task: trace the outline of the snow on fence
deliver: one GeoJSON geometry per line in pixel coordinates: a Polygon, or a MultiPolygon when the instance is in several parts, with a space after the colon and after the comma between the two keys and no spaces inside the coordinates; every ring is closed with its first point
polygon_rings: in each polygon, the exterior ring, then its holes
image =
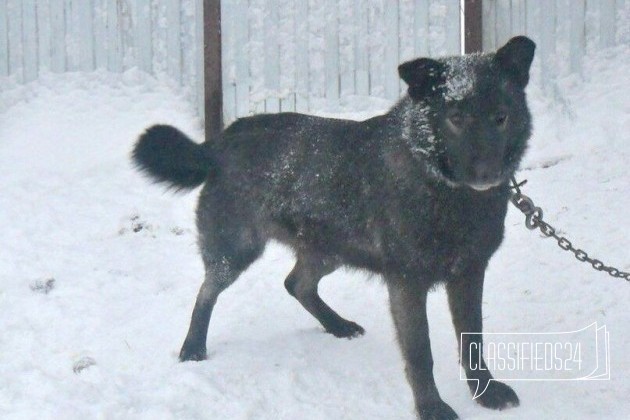
{"type": "Polygon", "coordinates": [[[402,61],[418,56],[460,54],[460,6],[457,0],[235,0],[229,1],[223,0],[222,8],[224,115],[227,123],[237,117],[261,112],[326,110],[331,111],[341,109],[350,101],[355,108],[370,97],[393,100],[399,97],[403,86],[397,74],[397,67],[402,61]]]}
{"type": "MultiPolygon", "coordinates": [[[[397,65],[408,58],[460,53],[460,0],[222,0],[223,73],[224,115],[228,123],[237,117],[260,112],[338,110],[350,104],[355,110],[372,97],[394,100],[404,88],[396,73],[397,65]]],[[[151,74],[167,77],[186,90],[203,116],[203,0],[0,0],[0,77],[9,76],[20,83],[32,81],[42,72],[91,71],[97,68],[119,73],[134,67],[151,74]]],[[[485,50],[493,50],[514,34],[527,34],[538,43],[537,59],[543,84],[552,84],[556,75],[580,72],[583,54],[603,47],[630,42],[630,0],[483,0],[483,45],[485,50]]]]}
{"type": "Polygon", "coordinates": [[[134,67],[154,75],[165,76],[186,90],[199,107],[203,107],[202,22],[202,0],[0,0],[0,76],[11,76],[18,84],[33,81],[43,72],[93,71],[100,68],[113,72],[122,72],[134,67]]]}
{"type": "Polygon", "coordinates": [[[603,48],[630,42],[630,0],[483,0],[483,50],[494,50],[514,35],[524,34],[532,38],[537,44],[536,58],[539,63],[540,79],[544,88],[551,88],[557,76],[581,72],[583,55],[603,48]]]}
{"type": "MultiPolygon", "coordinates": [[[[222,0],[222,11],[224,111],[226,122],[251,113],[295,110],[338,109],[349,96],[396,98],[402,88],[395,69],[401,61],[419,55],[457,54],[460,50],[459,0],[222,0]]],[[[135,67],[150,74],[165,75],[187,90],[203,116],[202,0],[0,0],[0,76],[11,76],[19,83],[33,81],[42,72],[91,71],[97,69],[119,72],[135,67]]]]}

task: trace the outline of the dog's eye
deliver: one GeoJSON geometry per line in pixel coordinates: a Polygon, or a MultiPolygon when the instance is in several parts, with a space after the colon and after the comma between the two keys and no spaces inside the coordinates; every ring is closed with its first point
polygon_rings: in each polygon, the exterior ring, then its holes
{"type": "Polygon", "coordinates": [[[467,126],[470,122],[471,118],[467,115],[461,112],[457,111],[452,113],[447,117],[448,122],[458,129],[461,129],[467,126]]]}
{"type": "Polygon", "coordinates": [[[464,121],[464,119],[462,115],[460,114],[455,114],[451,116],[450,115],[449,119],[452,124],[458,127],[460,127],[463,125],[464,121]]]}
{"type": "Polygon", "coordinates": [[[503,112],[500,112],[495,115],[495,122],[497,126],[501,127],[505,127],[505,126],[507,123],[508,118],[507,114],[503,112]]]}

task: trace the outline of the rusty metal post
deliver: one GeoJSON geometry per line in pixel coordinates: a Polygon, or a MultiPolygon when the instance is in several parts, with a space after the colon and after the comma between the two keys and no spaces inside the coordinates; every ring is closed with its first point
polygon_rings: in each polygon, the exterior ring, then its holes
{"type": "Polygon", "coordinates": [[[464,9],[465,16],[464,17],[464,28],[465,32],[464,37],[464,49],[465,53],[481,52],[483,50],[482,39],[482,0],[465,0],[464,9]]]}
{"type": "Polygon", "coordinates": [[[205,139],[209,142],[219,134],[223,128],[223,103],[222,80],[221,45],[221,0],[204,0],[203,5],[204,37],[204,71],[205,123],[205,139]]]}

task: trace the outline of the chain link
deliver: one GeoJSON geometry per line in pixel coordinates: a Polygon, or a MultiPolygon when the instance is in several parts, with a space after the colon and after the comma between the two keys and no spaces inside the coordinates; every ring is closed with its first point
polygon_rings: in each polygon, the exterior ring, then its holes
{"type": "Polygon", "coordinates": [[[561,249],[572,252],[577,260],[588,263],[597,271],[603,271],[616,278],[621,278],[630,281],[630,272],[624,272],[614,267],[605,265],[602,261],[590,257],[586,252],[581,249],[577,248],[566,238],[557,234],[557,230],[543,220],[543,212],[541,208],[536,206],[530,198],[523,194],[520,189],[527,181],[517,183],[513,176],[511,179],[513,185],[510,187],[515,190],[512,194],[511,201],[526,217],[525,224],[528,229],[533,230],[538,228],[545,237],[550,237],[554,238],[561,249]]]}

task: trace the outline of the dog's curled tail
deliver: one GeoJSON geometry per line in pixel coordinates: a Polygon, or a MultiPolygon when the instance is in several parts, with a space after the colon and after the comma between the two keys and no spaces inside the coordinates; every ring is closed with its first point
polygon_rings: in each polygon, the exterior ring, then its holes
{"type": "Polygon", "coordinates": [[[132,151],[132,160],[139,169],[147,174],[157,182],[163,182],[176,189],[192,189],[202,184],[214,167],[208,148],[193,141],[187,136],[176,128],[168,125],[154,125],[146,130],[139,138],[132,151]]]}

